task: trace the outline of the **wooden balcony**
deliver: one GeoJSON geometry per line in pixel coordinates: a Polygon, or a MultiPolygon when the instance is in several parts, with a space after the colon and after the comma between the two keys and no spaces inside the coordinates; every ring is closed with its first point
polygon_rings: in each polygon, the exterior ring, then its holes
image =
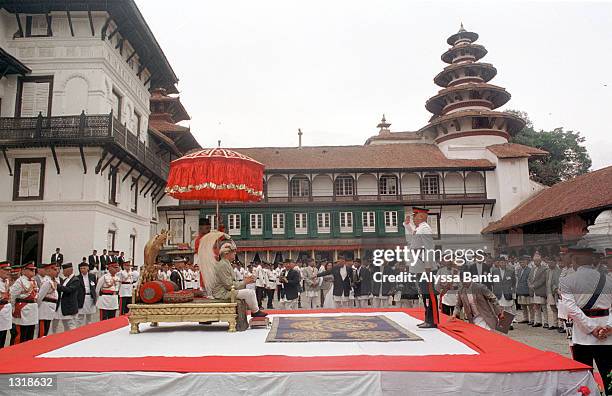
{"type": "MultiPolygon", "coordinates": [[[[412,194],[370,195],[330,196],[292,197],[266,197],[261,202],[245,204],[237,202],[233,203],[227,203],[231,206],[271,206],[277,204],[317,205],[322,203],[341,204],[372,204],[381,205],[390,204],[413,205],[438,205],[491,204],[495,204],[495,199],[488,199],[486,193],[466,192],[468,193],[444,194],[412,194]]],[[[179,207],[184,208],[193,208],[205,206],[215,206],[215,201],[179,201],[179,207]]]]}
{"type": "Polygon", "coordinates": [[[112,113],[104,115],[82,115],[69,116],[35,117],[0,117],[0,148],[54,147],[71,147],[100,146],[129,162],[142,166],[160,178],[166,181],[169,170],[169,164],[141,141],[114,117],[112,113]]]}

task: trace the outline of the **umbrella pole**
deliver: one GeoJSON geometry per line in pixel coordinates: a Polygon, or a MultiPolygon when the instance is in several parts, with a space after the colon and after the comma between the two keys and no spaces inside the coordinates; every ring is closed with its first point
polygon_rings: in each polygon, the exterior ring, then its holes
{"type": "Polygon", "coordinates": [[[221,231],[221,221],[219,207],[219,201],[217,198],[216,203],[216,212],[217,226],[218,224],[217,230],[221,231]]]}

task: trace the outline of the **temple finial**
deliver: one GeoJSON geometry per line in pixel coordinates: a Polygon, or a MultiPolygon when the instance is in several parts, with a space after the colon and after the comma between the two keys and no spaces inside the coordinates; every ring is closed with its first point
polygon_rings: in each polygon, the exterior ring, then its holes
{"type": "Polygon", "coordinates": [[[390,133],[389,129],[388,129],[391,124],[387,122],[385,115],[383,113],[381,121],[377,126],[380,130],[379,129],[379,134],[390,133]]]}
{"type": "Polygon", "coordinates": [[[460,24],[460,28],[458,32],[464,32],[466,31],[462,22],[460,24]]]}

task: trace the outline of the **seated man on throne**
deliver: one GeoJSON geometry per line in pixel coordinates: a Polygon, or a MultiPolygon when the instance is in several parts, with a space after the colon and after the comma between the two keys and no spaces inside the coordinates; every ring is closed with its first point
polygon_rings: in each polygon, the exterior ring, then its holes
{"type": "Polygon", "coordinates": [[[236,259],[236,246],[233,240],[224,240],[219,243],[218,252],[219,260],[214,266],[214,281],[211,288],[213,297],[217,299],[229,299],[232,286],[237,290],[237,298],[245,301],[251,312],[251,317],[264,317],[268,314],[259,309],[255,291],[252,289],[247,289],[246,285],[255,282],[254,276],[245,276],[244,280],[240,281],[234,281],[234,272],[231,263],[236,259]]]}

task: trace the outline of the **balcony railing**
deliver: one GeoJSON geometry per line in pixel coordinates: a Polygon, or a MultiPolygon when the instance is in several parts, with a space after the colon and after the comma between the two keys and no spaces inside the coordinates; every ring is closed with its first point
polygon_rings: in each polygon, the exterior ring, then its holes
{"type": "Polygon", "coordinates": [[[82,115],[71,116],[33,117],[0,117],[0,147],[36,147],[52,145],[57,146],[99,146],[116,145],[137,160],[148,169],[166,180],[169,170],[169,164],[141,141],[123,125],[112,114],[102,115],[82,115]]]}

